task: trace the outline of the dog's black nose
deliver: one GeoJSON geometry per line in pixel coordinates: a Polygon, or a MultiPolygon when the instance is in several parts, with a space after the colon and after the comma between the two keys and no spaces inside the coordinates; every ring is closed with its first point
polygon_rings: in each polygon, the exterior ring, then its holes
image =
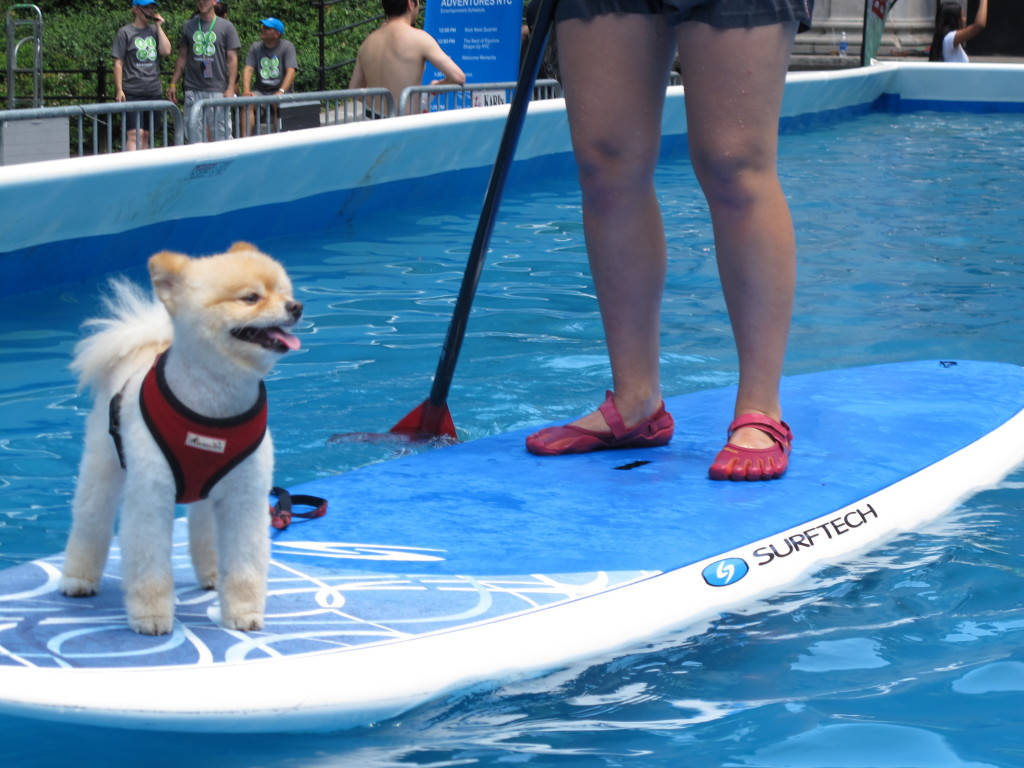
{"type": "Polygon", "coordinates": [[[286,304],[286,310],[292,315],[294,319],[298,320],[301,316],[303,309],[303,304],[298,301],[291,301],[286,304]]]}

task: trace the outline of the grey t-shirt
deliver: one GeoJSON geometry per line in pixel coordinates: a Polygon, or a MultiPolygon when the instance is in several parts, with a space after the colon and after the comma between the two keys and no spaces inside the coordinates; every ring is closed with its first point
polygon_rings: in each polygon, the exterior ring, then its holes
{"type": "Polygon", "coordinates": [[[122,60],[122,87],[127,97],[138,99],[160,99],[162,95],[157,47],[157,34],[154,24],[140,29],[133,24],[127,24],[118,30],[112,46],[112,57],[122,60]]]}
{"type": "Polygon", "coordinates": [[[186,58],[184,70],[184,85],[187,90],[224,92],[228,86],[227,55],[228,50],[237,50],[241,47],[239,37],[233,24],[224,17],[216,17],[208,25],[197,15],[186,21],[183,26],[179,46],[186,48],[186,58]]]}
{"type": "Polygon", "coordinates": [[[251,67],[255,70],[255,79],[252,89],[265,93],[272,93],[279,89],[285,73],[287,69],[292,68],[297,69],[297,58],[294,46],[289,40],[280,39],[274,48],[269,48],[265,46],[262,40],[255,43],[249,49],[244,66],[251,67]]]}

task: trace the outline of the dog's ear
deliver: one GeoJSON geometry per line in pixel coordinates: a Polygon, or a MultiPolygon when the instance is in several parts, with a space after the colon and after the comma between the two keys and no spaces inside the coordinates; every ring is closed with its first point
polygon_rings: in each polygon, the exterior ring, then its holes
{"type": "Polygon", "coordinates": [[[259,252],[259,249],[254,245],[248,242],[242,241],[238,241],[233,244],[228,251],[228,253],[241,251],[254,252],[252,251],[259,252]]]}
{"type": "Polygon", "coordinates": [[[184,279],[184,273],[190,261],[189,257],[183,254],[167,251],[163,251],[154,255],[149,259],[148,266],[152,283],[157,296],[170,312],[174,311],[176,289],[180,286],[184,279]]]}

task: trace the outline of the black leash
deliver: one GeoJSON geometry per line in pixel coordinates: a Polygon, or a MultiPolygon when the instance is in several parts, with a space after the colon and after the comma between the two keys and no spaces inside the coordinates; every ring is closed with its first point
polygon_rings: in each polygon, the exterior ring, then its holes
{"type": "Polygon", "coordinates": [[[272,528],[283,530],[289,526],[294,517],[312,519],[323,517],[326,513],[328,504],[326,500],[317,496],[298,494],[293,495],[283,488],[273,487],[270,494],[277,497],[277,502],[270,510],[272,528]],[[295,512],[293,506],[308,506],[312,510],[305,512],[295,512]]]}

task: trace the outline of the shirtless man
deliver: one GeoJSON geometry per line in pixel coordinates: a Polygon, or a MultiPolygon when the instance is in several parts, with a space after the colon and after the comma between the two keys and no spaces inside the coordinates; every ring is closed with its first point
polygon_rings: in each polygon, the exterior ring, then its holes
{"type": "MultiPolygon", "coordinates": [[[[354,71],[349,85],[349,89],[374,88],[386,88],[393,94],[396,106],[400,104],[401,93],[405,88],[421,85],[424,71],[428,62],[446,77],[431,81],[430,85],[465,84],[465,73],[443,50],[429,33],[415,27],[420,8],[420,0],[381,0],[387,21],[365,39],[359,49],[354,71]]],[[[410,103],[407,107],[409,114],[420,112],[419,104],[410,103]]]]}

